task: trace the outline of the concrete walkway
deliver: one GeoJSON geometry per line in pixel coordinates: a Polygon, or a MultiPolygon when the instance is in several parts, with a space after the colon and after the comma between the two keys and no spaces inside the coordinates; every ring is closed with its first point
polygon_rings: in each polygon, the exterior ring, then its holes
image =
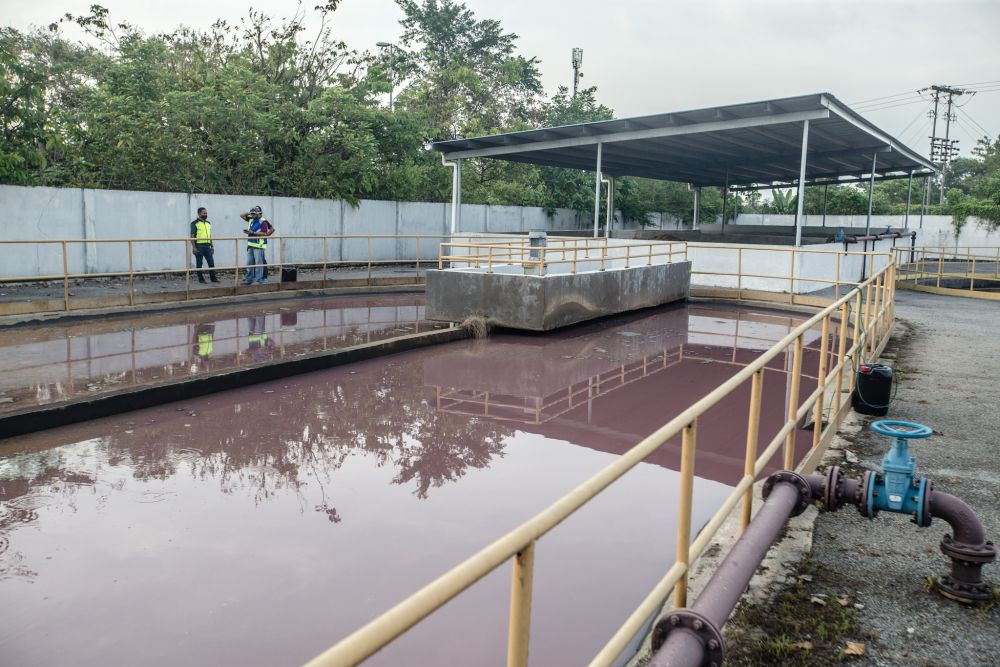
{"type": "MultiPolygon", "coordinates": [[[[1000,665],[1000,603],[984,608],[965,607],[928,591],[929,578],[949,571],[949,561],[939,550],[940,538],[951,529],[938,519],[927,529],[917,529],[905,516],[883,513],[872,522],[850,507],[818,515],[808,567],[815,575],[802,576],[806,601],[822,595],[832,603],[835,596],[847,595],[857,612],[856,627],[862,636],[843,636],[842,646],[851,639],[865,642],[865,657],[854,658],[853,664],[942,666],[947,665],[1000,665]]],[[[1000,325],[1000,304],[973,299],[897,291],[898,330],[884,356],[884,362],[895,367],[899,380],[898,393],[888,416],[933,426],[937,435],[913,446],[919,473],[935,481],[935,488],[961,497],[976,511],[986,528],[988,539],[1000,543],[1000,346],[996,332],[1000,325]]],[[[889,441],[867,429],[871,419],[865,417],[863,429],[855,435],[843,466],[853,478],[866,469],[878,469],[889,441]]],[[[765,615],[788,613],[790,597],[804,598],[802,589],[781,593],[764,611],[765,615]]],[[[996,563],[984,567],[984,578],[996,586],[1000,581],[1000,566],[996,563]]],[[[829,664],[807,658],[803,664],[829,664]]]]}

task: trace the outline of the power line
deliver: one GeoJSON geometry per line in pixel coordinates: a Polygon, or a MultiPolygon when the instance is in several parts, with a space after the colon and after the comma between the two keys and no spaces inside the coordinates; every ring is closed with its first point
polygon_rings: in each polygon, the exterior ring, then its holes
{"type": "Polygon", "coordinates": [[[971,116],[968,112],[963,110],[962,114],[969,120],[981,131],[988,137],[992,137],[995,136],[982,125],[971,116]]]}
{"type": "Polygon", "coordinates": [[[956,85],[963,87],[971,87],[983,85],[994,84],[1000,84],[1000,80],[996,80],[994,81],[989,81],[977,82],[958,84],[956,85]]]}
{"type": "Polygon", "coordinates": [[[914,141],[930,128],[931,121],[929,117],[926,117],[924,122],[912,133],[903,139],[902,140],[904,144],[909,145],[913,141],[914,141]]]}
{"type": "Polygon", "coordinates": [[[896,98],[903,97],[911,95],[915,93],[919,93],[919,91],[908,91],[904,93],[901,93],[880,97],[857,101],[849,103],[852,106],[858,106],[863,105],[867,103],[890,99],[891,98],[896,98]]]}
{"type": "Polygon", "coordinates": [[[922,108],[913,118],[899,133],[899,135],[904,135],[917,120],[926,114],[922,108]]]}
{"type": "Polygon", "coordinates": [[[923,98],[886,105],[877,105],[865,108],[856,108],[857,111],[863,112],[882,111],[880,110],[890,109],[913,105],[914,104],[925,103],[928,101],[923,98]]]}

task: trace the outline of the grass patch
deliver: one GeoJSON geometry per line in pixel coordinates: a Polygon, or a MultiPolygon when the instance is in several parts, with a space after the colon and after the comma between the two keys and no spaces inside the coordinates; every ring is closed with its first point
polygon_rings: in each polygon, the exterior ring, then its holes
{"type": "Polygon", "coordinates": [[[858,658],[847,650],[850,644],[865,644],[871,637],[860,626],[856,598],[848,591],[844,590],[806,559],[795,576],[797,580],[766,606],[742,604],[726,627],[728,654],[726,665],[758,666],[779,664],[785,666],[843,665],[858,658]]]}

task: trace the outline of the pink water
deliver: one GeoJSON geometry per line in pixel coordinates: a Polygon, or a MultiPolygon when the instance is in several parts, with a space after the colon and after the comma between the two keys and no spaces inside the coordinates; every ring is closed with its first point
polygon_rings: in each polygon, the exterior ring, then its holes
{"type": "MultiPolygon", "coordinates": [[[[665,308],[543,336],[496,335],[490,339],[444,345],[0,442],[0,656],[2,664],[291,665],[302,663],[563,495],[722,381],[798,323],[799,317],[731,307],[690,305],[665,308]]],[[[674,561],[678,443],[672,442],[538,543],[531,648],[532,665],[575,665],[588,662],[674,561]]],[[[504,664],[510,570],[505,565],[371,659],[370,664],[504,664]]],[[[742,473],[748,389],[728,399],[700,421],[693,526],[700,528],[742,473]]],[[[787,391],[783,354],[766,375],[762,441],[768,441],[782,419],[787,391]]],[[[816,354],[804,366],[815,370],[816,354]]],[[[800,447],[812,436],[801,432],[800,447]]]]}

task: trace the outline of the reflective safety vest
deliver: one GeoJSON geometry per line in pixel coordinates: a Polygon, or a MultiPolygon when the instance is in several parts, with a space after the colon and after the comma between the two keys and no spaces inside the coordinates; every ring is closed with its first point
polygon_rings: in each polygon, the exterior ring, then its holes
{"type": "Polygon", "coordinates": [[[256,343],[256,347],[264,347],[268,340],[268,336],[265,332],[260,334],[252,334],[248,336],[248,342],[252,347],[256,343]]]}
{"type": "MultiPolygon", "coordinates": [[[[267,239],[264,237],[248,236],[248,247],[255,248],[266,248],[267,244],[267,239]]],[[[248,219],[248,225],[247,229],[250,230],[253,224],[253,219],[252,218],[248,219]]],[[[260,218],[259,221],[261,228],[266,219],[260,218]]]]}
{"type": "Polygon", "coordinates": [[[206,220],[204,221],[198,220],[195,222],[196,238],[196,245],[207,245],[212,243],[211,238],[211,223],[206,220]]]}
{"type": "Polygon", "coordinates": [[[198,356],[203,357],[208,357],[212,355],[214,347],[214,335],[211,333],[203,333],[198,335],[198,356]]]}

